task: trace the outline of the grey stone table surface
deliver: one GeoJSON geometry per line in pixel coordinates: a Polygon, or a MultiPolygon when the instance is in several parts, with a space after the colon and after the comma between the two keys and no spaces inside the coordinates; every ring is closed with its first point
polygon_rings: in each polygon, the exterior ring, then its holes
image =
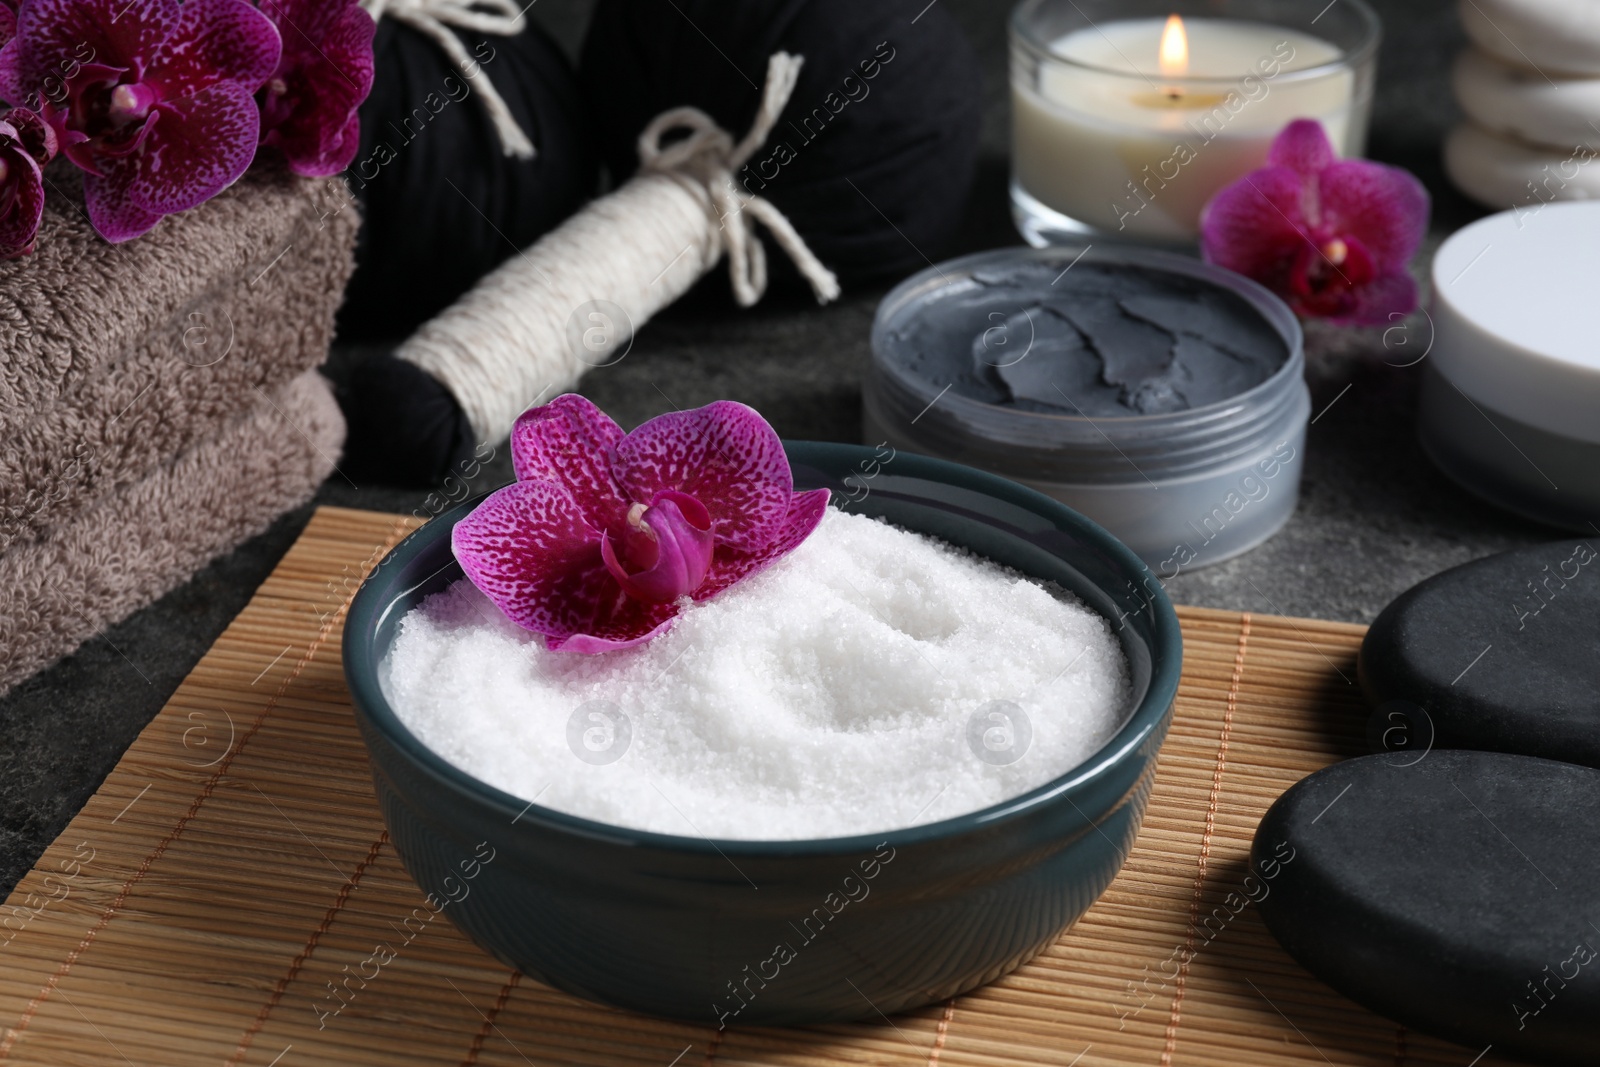
{"type": "MultiPolygon", "coordinates": [[[[1430,466],[1413,438],[1413,414],[1420,365],[1405,367],[1426,344],[1427,321],[1419,314],[1395,332],[1310,329],[1310,379],[1316,420],[1310,429],[1302,494],[1294,519],[1272,541],[1235,561],[1179,576],[1168,589],[1178,603],[1366,622],[1400,591],[1442,569],[1507,548],[1556,538],[1560,534],[1501,513],[1457,489],[1430,466]]],[[[0,699],[0,892],[9,889],[74,814],[293,542],[317,503],[411,512],[429,492],[351,486],[336,474],[310,505],[296,510],[156,603],[125,620],[0,699]]],[[[873,311],[886,286],[852,293],[825,310],[798,299],[778,299],[743,313],[702,293],[648,325],[623,361],[592,374],[582,390],[628,427],[666,410],[731,398],[756,406],[788,438],[859,441],[860,387],[873,311]]],[[[1456,115],[1447,85],[1448,64],[1464,42],[1450,0],[1375,0],[1386,27],[1369,156],[1416,171],[1435,196],[1432,235],[1418,272],[1441,237],[1482,213],[1448,187],[1439,168],[1439,142],[1456,115]]],[[[937,0],[963,24],[985,64],[987,118],[980,168],[968,212],[951,247],[924,250],[931,258],[1018,242],[1008,209],[1005,17],[1010,5],[982,0],[937,0]]],[[[542,0],[531,12],[571,49],[582,38],[589,0],[542,0]]],[[[478,476],[478,490],[510,479],[509,462],[503,455],[478,476]]],[[[360,353],[343,352],[337,370],[360,353]]]]}

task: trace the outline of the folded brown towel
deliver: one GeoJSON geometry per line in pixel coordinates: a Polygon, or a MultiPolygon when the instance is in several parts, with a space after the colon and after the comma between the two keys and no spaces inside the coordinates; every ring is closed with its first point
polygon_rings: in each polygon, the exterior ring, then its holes
{"type": "Polygon", "coordinates": [[[142,479],[100,497],[42,538],[15,545],[0,557],[0,693],[184,581],[208,561],[264,529],[276,516],[308,500],[333,468],[343,442],[344,422],[326,380],[313,370],[256,398],[247,412],[221,427],[221,432],[163,464],[142,479]]]}
{"type": "Polygon", "coordinates": [[[0,266],[0,478],[0,553],[63,524],[98,498],[142,478],[168,459],[210,435],[269,391],[323,361],[332,336],[333,316],[352,268],[357,214],[335,183],[255,173],[197,209],[167,218],[149,235],[123,245],[109,245],[93,234],[79,204],[73,170],[54,169],[36,253],[0,266]]]}

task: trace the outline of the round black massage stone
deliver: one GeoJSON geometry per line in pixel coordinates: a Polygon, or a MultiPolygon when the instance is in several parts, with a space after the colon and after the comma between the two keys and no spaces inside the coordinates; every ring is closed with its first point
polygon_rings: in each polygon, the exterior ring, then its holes
{"type": "Polygon", "coordinates": [[[1418,584],[1391,603],[1370,627],[1359,656],[1360,682],[1369,700],[1396,722],[1432,735],[1432,746],[1516,753],[1600,767],[1600,539],[1567,540],[1496,555],[1451,569],[1418,584]]]}
{"type": "Polygon", "coordinates": [[[1595,1064],[1600,1046],[1600,771],[1567,763],[1487,752],[1434,750],[1413,764],[1414,755],[1378,754],[1341,762],[1307,777],[1281,796],[1261,822],[1252,847],[1254,864],[1280,861],[1272,892],[1259,903],[1264,921],[1288,952],[1311,973],[1352,999],[1407,1026],[1468,1046],[1463,1065],[1492,1044],[1496,1052],[1556,1065],[1595,1064]]]}

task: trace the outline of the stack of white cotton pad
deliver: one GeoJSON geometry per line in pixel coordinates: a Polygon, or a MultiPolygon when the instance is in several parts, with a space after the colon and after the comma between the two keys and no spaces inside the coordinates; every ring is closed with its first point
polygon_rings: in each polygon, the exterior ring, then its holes
{"type": "Polygon", "coordinates": [[[1600,198],[1600,4],[1592,0],[1461,0],[1461,17],[1473,45],[1458,59],[1453,76],[1454,93],[1469,119],[1452,131],[1445,144],[1445,166],[1453,182],[1466,194],[1496,209],[1533,210],[1552,201],[1600,198]]]}

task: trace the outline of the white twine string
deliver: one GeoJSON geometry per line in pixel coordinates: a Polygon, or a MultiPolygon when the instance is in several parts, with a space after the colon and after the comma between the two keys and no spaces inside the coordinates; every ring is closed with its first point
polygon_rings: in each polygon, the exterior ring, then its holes
{"type": "Polygon", "coordinates": [[[499,137],[505,156],[524,159],[535,157],[535,148],[478,62],[472,58],[452,27],[501,36],[513,36],[523,32],[527,24],[525,16],[512,0],[360,0],[361,5],[376,22],[385,17],[414,28],[437,43],[466,78],[473,79],[482,75],[478,88],[484,108],[499,137]]]}
{"type": "Polygon", "coordinates": [[[839,292],[836,278],[818,261],[782,213],[768,201],[741,191],[732,177],[765,142],[796,85],[803,58],[780,53],[771,57],[761,106],[745,138],[734,146],[731,136],[702,111],[691,107],[674,108],[656,117],[641,133],[638,144],[641,170],[681,175],[684,180],[694,180],[707,191],[723,225],[735,298],[741,306],[752,306],[766,289],[765,249],[744,214],[765,225],[823,302],[836,298],[839,292]],[[663,148],[661,142],[666,133],[687,129],[690,135],[663,148]]]}
{"type": "Polygon", "coordinates": [[[396,354],[442,381],[460,402],[479,441],[503,441],[520,412],[573,386],[587,368],[605,365],[651,316],[680,297],[728,252],[733,290],[742,307],[756,303],[766,287],[766,263],[752,220],[766,226],[811,285],[820,304],[838,297],[838,282],[774,205],[737,187],[732,173],[761,147],[794,88],[803,59],[780,52],[770,58],[763,101],[749,133],[737,144],[703,112],[685,107],[662,113],[640,136],[641,171],[614,193],[596,200],[494,272],[401,345],[396,354]],[[690,135],[663,148],[662,136],[684,128],[690,135]]]}

